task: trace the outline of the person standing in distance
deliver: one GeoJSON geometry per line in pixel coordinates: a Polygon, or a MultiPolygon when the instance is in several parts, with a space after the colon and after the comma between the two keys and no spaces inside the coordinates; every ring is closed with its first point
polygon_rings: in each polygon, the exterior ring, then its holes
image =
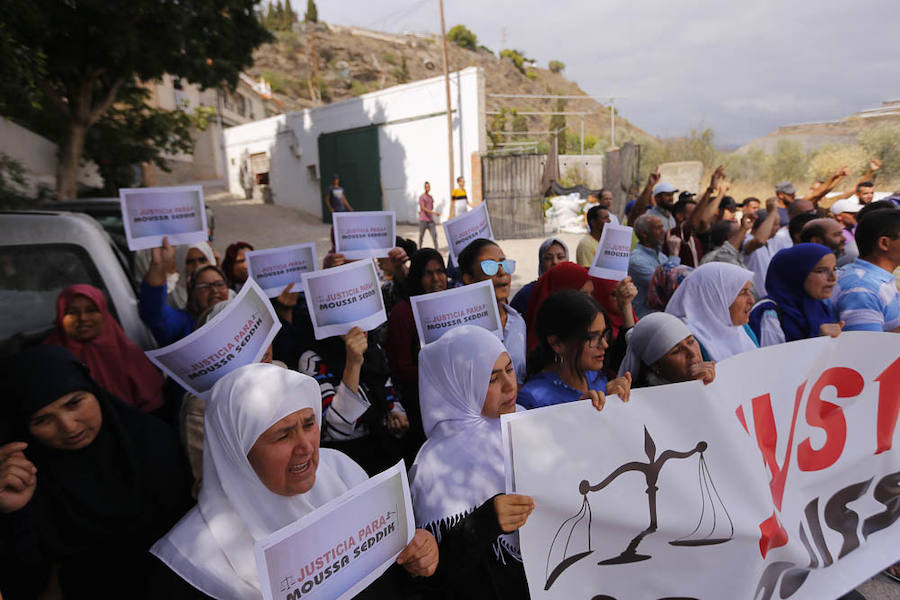
{"type": "Polygon", "coordinates": [[[457,178],[457,187],[452,190],[451,195],[451,218],[463,214],[470,208],[474,208],[474,205],[469,202],[466,190],[465,189],[465,178],[461,176],[457,178]]]}
{"type": "Polygon", "coordinates": [[[436,232],[435,218],[440,217],[440,213],[434,210],[434,200],[430,193],[430,183],[426,181],[424,184],[424,193],[418,198],[419,214],[419,248],[423,248],[424,234],[426,229],[430,232],[433,242],[434,249],[438,247],[436,232]]]}
{"type": "Polygon", "coordinates": [[[325,203],[331,214],[338,212],[351,212],[354,210],[350,204],[343,189],[340,185],[339,175],[335,173],[332,177],[332,183],[325,197],[325,203]]]}

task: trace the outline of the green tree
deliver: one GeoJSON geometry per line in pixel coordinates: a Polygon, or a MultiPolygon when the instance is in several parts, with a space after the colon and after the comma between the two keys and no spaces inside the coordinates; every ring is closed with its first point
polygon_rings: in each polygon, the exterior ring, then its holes
{"type": "Polygon", "coordinates": [[[59,199],[75,198],[78,169],[90,131],[121,101],[127,104],[134,95],[129,90],[139,81],[152,81],[167,73],[206,87],[236,86],[240,71],[252,64],[252,50],[272,38],[257,20],[254,8],[257,0],[181,0],[177,3],[154,0],[130,0],[127,11],[118,3],[105,0],[83,0],[61,3],[54,0],[9,0],[4,11],[3,29],[14,44],[21,45],[31,56],[42,57],[43,70],[35,77],[34,86],[39,99],[32,111],[25,107],[10,116],[58,143],[59,157],[56,194],[59,199]]]}
{"type": "Polygon", "coordinates": [[[401,63],[399,67],[394,70],[394,74],[399,84],[400,83],[405,83],[409,82],[411,78],[406,59],[404,54],[401,58],[401,63]]]}
{"type": "Polygon", "coordinates": [[[461,47],[469,50],[476,51],[478,47],[478,43],[477,36],[465,26],[461,24],[459,24],[452,27],[447,34],[447,39],[453,43],[461,47]]]}
{"type": "Polygon", "coordinates": [[[528,117],[524,115],[520,115],[517,110],[513,110],[512,113],[513,118],[512,121],[512,131],[517,132],[526,132],[529,130],[528,125],[528,117]]]}
{"type": "Polygon", "coordinates": [[[858,135],[858,141],[870,159],[874,158],[883,162],[879,173],[891,177],[900,175],[900,126],[894,126],[884,126],[865,130],[858,135]]]}
{"type": "Polygon", "coordinates": [[[533,64],[535,61],[532,59],[526,58],[521,51],[510,49],[503,49],[500,53],[500,58],[506,58],[510,60],[516,68],[518,70],[524,75],[526,73],[525,68],[525,63],[533,64]]]}
{"type": "Polygon", "coordinates": [[[768,172],[770,182],[777,182],[786,180],[791,181],[799,180],[805,177],[809,167],[810,157],[800,141],[786,139],[779,139],[774,152],[770,157],[768,172]]]}
{"type": "Polygon", "coordinates": [[[565,69],[565,65],[562,61],[554,60],[549,61],[549,70],[554,73],[561,73],[565,69]]]}
{"type": "Polygon", "coordinates": [[[307,0],[307,7],[306,12],[304,16],[304,21],[308,23],[318,23],[318,14],[317,7],[314,0],[307,0]]]}
{"type": "Polygon", "coordinates": [[[498,114],[492,115],[488,127],[488,136],[491,142],[492,148],[497,148],[500,143],[506,140],[506,136],[502,134],[506,131],[507,117],[509,110],[502,107],[498,114]]]}

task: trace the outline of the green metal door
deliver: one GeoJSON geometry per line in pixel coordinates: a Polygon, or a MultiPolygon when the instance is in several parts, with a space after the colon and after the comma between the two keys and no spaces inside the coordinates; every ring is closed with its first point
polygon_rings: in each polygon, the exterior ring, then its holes
{"type": "Polygon", "coordinates": [[[378,140],[378,131],[376,125],[360,128],[325,134],[321,134],[318,139],[322,213],[324,222],[331,223],[330,212],[324,200],[331,183],[333,175],[338,175],[347,199],[355,211],[382,211],[382,192],[380,176],[380,160],[378,140]]]}

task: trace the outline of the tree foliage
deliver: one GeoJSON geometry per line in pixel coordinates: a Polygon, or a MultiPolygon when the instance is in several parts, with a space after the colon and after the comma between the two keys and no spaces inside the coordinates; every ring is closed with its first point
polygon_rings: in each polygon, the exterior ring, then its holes
{"type": "MultiPolygon", "coordinates": [[[[9,0],[4,11],[3,31],[8,43],[21,47],[28,56],[41,58],[42,68],[34,76],[32,91],[37,99],[29,106],[8,96],[10,89],[4,85],[2,103],[16,104],[9,116],[58,143],[61,152],[56,194],[60,198],[74,198],[77,171],[90,131],[120,103],[128,104],[134,100],[133,89],[139,81],[153,81],[168,73],[204,87],[236,86],[240,71],[252,64],[252,50],[272,38],[257,20],[254,10],[255,0],[180,0],[176,2],[160,2],[156,0],[130,0],[125,10],[120,3],[104,0],[80,0],[76,2],[59,2],[55,0],[9,0]]],[[[139,112],[145,108],[140,104],[129,104],[139,112]]]]}
{"type": "Polygon", "coordinates": [[[290,0],[278,0],[278,3],[270,3],[266,12],[262,14],[260,20],[263,26],[272,31],[290,31],[294,23],[298,23],[298,15],[293,9],[290,0]]]}
{"type": "Polygon", "coordinates": [[[875,158],[882,162],[880,173],[885,176],[892,177],[900,175],[900,126],[895,125],[869,129],[859,133],[858,142],[868,155],[869,159],[875,158]]]}
{"type": "MultiPolygon", "coordinates": [[[[560,155],[565,154],[567,149],[566,126],[566,120],[565,115],[552,115],[550,119],[550,131],[559,131],[556,135],[557,139],[557,150],[560,155]]],[[[558,98],[554,110],[557,112],[564,112],[566,107],[566,102],[563,98],[558,98]]]]}
{"type": "Polygon", "coordinates": [[[556,60],[550,60],[548,67],[551,72],[559,74],[564,70],[566,65],[562,61],[556,60]]]}
{"type": "Polygon", "coordinates": [[[500,59],[504,58],[509,59],[520,73],[524,74],[526,73],[525,64],[534,64],[535,60],[525,57],[522,51],[510,49],[503,49],[500,53],[500,59]]]}
{"type": "Polygon", "coordinates": [[[308,23],[318,23],[318,12],[317,7],[314,0],[307,0],[307,8],[304,17],[304,21],[308,23]]]}
{"type": "Polygon", "coordinates": [[[447,39],[453,43],[463,48],[474,51],[478,50],[478,43],[477,36],[465,26],[461,24],[459,24],[452,27],[447,34],[447,39]]]}
{"type": "Polygon", "coordinates": [[[800,180],[805,177],[809,169],[810,156],[800,141],[783,138],[778,141],[774,152],[769,156],[768,175],[770,182],[791,181],[800,180]]]}

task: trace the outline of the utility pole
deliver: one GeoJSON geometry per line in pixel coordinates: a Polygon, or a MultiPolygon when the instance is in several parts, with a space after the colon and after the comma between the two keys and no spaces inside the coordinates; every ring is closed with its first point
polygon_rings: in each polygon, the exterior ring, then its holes
{"type": "Polygon", "coordinates": [[[615,113],[614,102],[615,98],[610,98],[610,119],[611,135],[610,148],[616,148],[615,139],[615,113]]]}
{"type": "MultiPolygon", "coordinates": [[[[451,102],[449,72],[448,52],[445,21],[443,4],[443,0],[439,0],[439,4],[441,21],[441,30],[443,46],[443,61],[445,84],[447,116],[448,140],[449,176],[449,182],[451,193],[454,188],[454,150],[453,143],[451,102]]],[[[452,219],[455,215],[455,208],[451,194],[450,205],[450,216],[452,219]]]]}

